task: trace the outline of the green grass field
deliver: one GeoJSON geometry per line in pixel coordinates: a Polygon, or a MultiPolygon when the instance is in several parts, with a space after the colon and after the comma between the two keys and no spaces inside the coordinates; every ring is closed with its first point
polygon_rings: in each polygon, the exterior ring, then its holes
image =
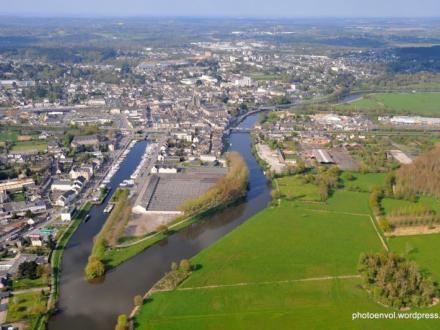
{"type": "MultiPolygon", "coordinates": [[[[214,329],[337,329],[436,329],[439,321],[391,320],[352,320],[352,314],[358,312],[393,312],[373,302],[365,291],[359,287],[360,279],[345,279],[314,282],[303,282],[254,286],[245,286],[230,288],[218,288],[210,290],[175,291],[155,294],[150,302],[146,302],[135,322],[135,329],[159,329],[176,330],[189,329],[193,330],[214,329]]],[[[440,310],[436,305],[435,311],[440,310]]]]}
{"type": "Polygon", "coordinates": [[[38,317],[38,315],[46,310],[47,295],[43,295],[39,292],[32,292],[30,293],[24,293],[15,295],[9,300],[7,313],[6,322],[14,322],[25,319],[30,319],[38,317]]]}
{"type": "Polygon", "coordinates": [[[419,235],[413,236],[391,237],[388,240],[391,250],[400,253],[407,254],[409,258],[416,261],[422,269],[430,275],[435,281],[440,281],[440,255],[438,252],[438,247],[440,247],[440,234],[433,234],[429,235],[419,235]]]}
{"type": "Polygon", "coordinates": [[[17,136],[18,136],[17,132],[13,131],[3,130],[4,129],[0,130],[0,141],[6,141],[13,142],[17,140],[17,136]]]}
{"type": "Polygon", "coordinates": [[[10,196],[11,200],[15,202],[20,202],[25,201],[25,196],[23,192],[21,191],[19,192],[11,193],[10,196]]]}
{"type": "Polygon", "coordinates": [[[352,109],[369,111],[374,110],[384,110],[384,114],[387,111],[394,113],[405,114],[414,114],[426,116],[440,116],[440,93],[378,93],[367,95],[361,99],[352,103],[337,105],[335,110],[352,110],[352,109]]]}
{"type": "Polygon", "coordinates": [[[385,178],[386,173],[368,173],[364,174],[360,173],[350,173],[353,176],[354,180],[348,180],[347,177],[349,173],[345,172],[340,176],[343,181],[344,188],[351,190],[357,190],[366,192],[370,192],[375,186],[382,186],[385,178]]]}
{"type": "MultiPolygon", "coordinates": [[[[135,319],[135,329],[316,329],[438,329],[438,320],[352,320],[352,314],[358,312],[392,312],[396,311],[377,304],[361,286],[361,280],[356,277],[343,278],[344,276],[357,275],[357,264],[361,252],[372,252],[384,250],[370,220],[369,191],[372,187],[382,184],[384,177],[382,173],[366,174],[354,173],[355,180],[347,181],[342,174],[344,188],[335,191],[326,203],[305,200],[304,196],[314,196],[313,185],[302,186],[299,177],[286,177],[277,180],[280,191],[285,195],[298,194],[304,197],[293,202],[283,198],[278,206],[265,209],[211,246],[202,251],[191,260],[196,269],[178,288],[172,291],[155,293],[146,301],[135,319]]],[[[386,238],[391,251],[407,255],[418,263],[424,272],[428,273],[436,281],[440,281],[440,256],[436,251],[440,243],[440,234],[386,238]]],[[[412,203],[393,199],[386,198],[382,201],[386,210],[412,203]]],[[[421,197],[418,202],[427,204],[440,211],[440,202],[433,198],[421,197]]],[[[409,311],[434,312],[440,313],[440,304],[428,309],[409,311]]]]}
{"type": "Polygon", "coordinates": [[[41,278],[33,279],[35,280],[25,278],[23,279],[12,280],[12,289],[15,290],[20,290],[24,289],[40,287],[44,287],[48,285],[48,281],[47,277],[39,277],[41,278]]]}
{"type": "Polygon", "coordinates": [[[15,142],[11,150],[13,152],[31,152],[35,151],[39,152],[48,150],[47,149],[47,144],[46,142],[34,141],[28,141],[24,142],[15,142]]]}
{"type": "Polygon", "coordinates": [[[276,183],[281,194],[287,197],[297,199],[313,201],[320,201],[320,196],[319,189],[316,185],[312,184],[303,184],[301,176],[287,176],[280,178],[276,179],[276,183]]]}
{"type": "Polygon", "coordinates": [[[337,213],[322,213],[320,207],[316,212],[305,208],[301,204],[283,201],[280,207],[266,209],[228,235],[218,243],[203,251],[192,260],[196,264],[200,264],[204,271],[196,272],[184,283],[183,287],[244,282],[255,282],[285,280],[322,276],[331,276],[351,274],[356,274],[356,267],[359,256],[363,251],[379,251],[381,246],[372,226],[368,216],[354,216],[337,213]]]}
{"type": "Polygon", "coordinates": [[[191,262],[199,267],[176,291],[155,293],[136,318],[136,329],[274,329],[309,328],[313,329],[332,328],[365,328],[365,322],[353,323],[350,313],[358,311],[378,311],[383,309],[368,297],[367,293],[359,287],[359,278],[341,279],[322,279],[304,282],[300,280],[320,277],[357,275],[357,263],[361,252],[384,250],[367,214],[353,215],[346,212],[368,213],[368,194],[338,190],[326,203],[310,203],[282,201],[280,206],[263,210],[223,238],[194,257],[191,262]]]}

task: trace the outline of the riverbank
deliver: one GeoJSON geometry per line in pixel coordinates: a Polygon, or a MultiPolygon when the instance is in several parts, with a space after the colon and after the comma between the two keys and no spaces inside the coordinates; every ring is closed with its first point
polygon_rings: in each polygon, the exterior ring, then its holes
{"type": "MultiPolygon", "coordinates": [[[[229,169],[227,174],[222,178],[211,188],[204,194],[195,199],[184,202],[178,209],[184,213],[184,215],[176,219],[169,225],[159,230],[136,241],[131,241],[125,244],[114,245],[109,243],[105,237],[105,233],[118,222],[118,218],[121,214],[122,206],[127,203],[127,197],[116,204],[115,209],[107,220],[100,233],[95,239],[88,265],[93,264],[101,269],[103,265],[106,271],[114,268],[137,255],[139,253],[199,220],[203,219],[240,202],[245,197],[248,183],[249,171],[243,158],[237,153],[231,153],[227,155],[227,160],[229,169]],[[98,265],[96,259],[98,259],[102,265],[98,265]]],[[[91,280],[94,276],[89,276],[91,269],[89,269],[89,275],[86,268],[86,277],[91,280]]],[[[104,275],[99,272],[93,272],[100,276],[104,275]]],[[[126,222],[123,218],[121,222],[126,222]]]]}
{"type": "MultiPolygon", "coordinates": [[[[248,133],[232,133],[229,137],[230,146],[227,151],[237,151],[242,155],[249,170],[249,188],[243,202],[236,203],[196,221],[191,221],[190,225],[182,224],[185,228],[174,230],[174,234],[168,236],[159,243],[138,253],[107,273],[104,282],[92,284],[84,280],[84,268],[92,247],[93,238],[100,230],[105,221],[106,215],[102,213],[106,203],[91,210],[91,219],[74,234],[69,244],[72,248],[67,248],[63,258],[63,271],[61,275],[61,293],[59,303],[60,312],[50,319],[50,330],[71,330],[81,328],[101,330],[107,330],[114,327],[114,321],[119,314],[126,313],[133,307],[133,297],[143,293],[161,278],[169,269],[171,262],[189,258],[214,242],[244,222],[254,214],[268,205],[270,198],[267,181],[250,151],[250,137],[248,133]],[[113,297],[118,297],[117,302],[113,297]]],[[[120,168],[124,173],[117,174],[117,180],[111,184],[114,190],[122,180],[130,176],[137,164],[137,152],[141,158],[143,150],[142,141],[132,151],[136,156],[128,156],[126,164],[120,168]]],[[[252,126],[258,115],[247,117],[242,124],[245,128],[252,126]]]]}

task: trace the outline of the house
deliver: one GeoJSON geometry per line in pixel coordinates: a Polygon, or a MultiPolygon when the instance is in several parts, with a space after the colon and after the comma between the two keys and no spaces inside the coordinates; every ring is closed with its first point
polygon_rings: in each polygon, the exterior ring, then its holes
{"type": "Polygon", "coordinates": [[[82,190],[87,182],[86,178],[82,176],[80,176],[74,181],[73,188],[73,189],[77,191],[78,192],[82,190]]]}
{"type": "Polygon", "coordinates": [[[58,199],[55,204],[58,206],[60,206],[64,207],[70,204],[73,199],[74,199],[76,195],[76,191],[74,190],[69,190],[61,195],[58,199]]]}
{"type": "Polygon", "coordinates": [[[29,234],[28,237],[29,237],[31,241],[31,245],[34,246],[40,247],[43,246],[43,239],[41,235],[37,234],[29,234]]]}
{"type": "Polygon", "coordinates": [[[0,191],[20,190],[24,187],[26,186],[33,185],[35,181],[31,178],[24,178],[22,179],[16,179],[1,181],[0,184],[0,191]]]}
{"type": "Polygon", "coordinates": [[[150,172],[152,174],[176,174],[178,171],[176,167],[165,165],[157,165],[153,166],[150,172]]]}
{"type": "Polygon", "coordinates": [[[56,180],[52,183],[51,187],[51,191],[68,191],[72,189],[74,187],[71,181],[69,180],[56,180]]]}
{"type": "Polygon", "coordinates": [[[99,142],[97,135],[89,135],[85,136],[75,136],[71,143],[72,148],[76,148],[82,146],[96,146],[100,143],[99,142]]]}
{"type": "Polygon", "coordinates": [[[93,166],[91,165],[84,165],[80,167],[75,167],[71,169],[69,173],[69,177],[73,180],[74,180],[81,176],[85,178],[87,179],[85,180],[90,180],[93,175],[94,171],[93,166]]]}
{"type": "Polygon", "coordinates": [[[200,160],[204,162],[213,162],[217,160],[217,157],[215,155],[207,154],[202,154],[204,155],[200,155],[200,160]]]}
{"type": "Polygon", "coordinates": [[[75,209],[73,208],[67,209],[69,208],[66,208],[62,210],[60,214],[61,221],[71,221],[72,219],[72,217],[75,211],[75,209]]]}

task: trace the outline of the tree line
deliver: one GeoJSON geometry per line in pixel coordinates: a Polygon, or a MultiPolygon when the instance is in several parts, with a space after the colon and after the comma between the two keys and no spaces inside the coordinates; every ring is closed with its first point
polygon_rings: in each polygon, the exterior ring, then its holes
{"type": "Polygon", "coordinates": [[[394,191],[394,193],[397,198],[401,198],[409,200],[415,200],[418,195],[428,195],[440,198],[440,145],[435,148],[423,154],[414,160],[415,161],[411,164],[403,166],[396,172],[396,185],[394,191]]]}
{"type": "Polygon", "coordinates": [[[222,205],[226,205],[245,196],[247,189],[249,172],[246,163],[240,154],[236,152],[227,153],[227,161],[229,169],[227,174],[223,177],[212,187],[204,194],[194,199],[186,201],[176,208],[186,215],[191,215],[205,211],[222,205]]]}

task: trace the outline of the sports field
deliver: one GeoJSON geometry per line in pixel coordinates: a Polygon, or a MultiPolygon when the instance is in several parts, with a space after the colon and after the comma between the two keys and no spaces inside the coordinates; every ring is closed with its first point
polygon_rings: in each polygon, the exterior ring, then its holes
{"type": "Polygon", "coordinates": [[[379,93],[375,94],[370,94],[357,101],[350,103],[335,106],[337,110],[348,110],[353,109],[370,111],[381,110],[385,113],[388,112],[398,114],[413,114],[425,116],[440,116],[440,93],[379,93]]]}

